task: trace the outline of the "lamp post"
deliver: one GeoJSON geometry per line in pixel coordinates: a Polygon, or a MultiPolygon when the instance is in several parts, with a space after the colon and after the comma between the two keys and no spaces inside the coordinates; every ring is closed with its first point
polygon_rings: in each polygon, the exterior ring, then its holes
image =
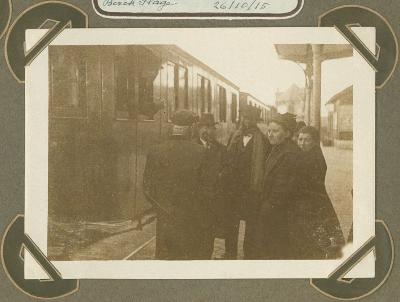
{"type": "Polygon", "coordinates": [[[304,73],[305,81],[304,102],[303,110],[304,114],[304,122],[308,125],[310,125],[311,105],[310,107],[312,84],[312,64],[311,62],[305,63],[305,68],[301,66],[299,62],[295,62],[303,72],[304,73]]]}
{"type": "Polygon", "coordinates": [[[321,70],[323,58],[322,57],[322,49],[323,45],[319,44],[312,44],[313,60],[313,93],[312,98],[313,98],[311,110],[311,126],[315,127],[318,130],[320,130],[321,118],[321,70]]]}

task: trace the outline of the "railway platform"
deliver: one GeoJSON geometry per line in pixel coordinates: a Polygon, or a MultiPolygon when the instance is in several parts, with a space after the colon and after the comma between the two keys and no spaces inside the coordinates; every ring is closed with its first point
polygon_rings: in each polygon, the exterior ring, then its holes
{"type": "MultiPolygon", "coordinates": [[[[121,224],[112,226],[99,224],[95,226],[91,226],[92,232],[81,233],[81,239],[84,242],[80,245],[75,245],[77,248],[68,251],[68,258],[76,260],[99,260],[103,259],[116,260],[147,260],[154,259],[155,245],[155,228],[156,220],[154,214],[150,214],[142,219],[143,225],[139,226],[132,223],[121,224]],[[93,234],[100,234],[97,241],[89,243],[85,241],[82,237],[91,236],[93,241],[93,234]],[[109,228],[114,228],[113,231],[106,232],[109,228]]],[[[352,150],[340,149],[333,147],[323,147],[323,152],[327,161],[328,169],[326,179],[326,185],[328,193],[332,201],[339,218],[345,237],[348,236],[352,221],[352,198],[351,194],[352,184],[352,174],[349,168],[352,164],[352,150]]],[[[213,259],[221,259],[224,254],[224,239],[215,239],[214,248],[213,259]]],[[[242,221],[239,234],[239,253],[238,258],[243,260],[243,241],[244,237],[245,223],[242,221]]]]}

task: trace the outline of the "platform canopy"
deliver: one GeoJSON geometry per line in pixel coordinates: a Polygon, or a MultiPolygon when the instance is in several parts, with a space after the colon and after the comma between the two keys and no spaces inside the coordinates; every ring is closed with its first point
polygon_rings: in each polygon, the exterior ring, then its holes
{"type": "Polygon", "coordinates": [[[306,79],[306,99],[304,109],[305,122],[309,125],[311,125],[320,130],[321,116],[321,64],[327,60],[340,59],[350,57],[353,55],[353,47],[349,44],[275,44],[275,48],[280,59],[292,61],[299,64],[305,64],[305,69],[303,69],[306,79]]]}
{"type": "MultiPolygon", "coordinates": [[[[299,63],[311,63],[313,59],[313,52],[311,44],[275,44],[276,50],[280,59],[289,60],[299,63]]],[[[322,61],[334,59],[338,59],[347,57],[351,57],[353,54],[353,49],[351,45],[341,44],[324,44],[320,46],[322,47],[320,56],[322,61]]]]}

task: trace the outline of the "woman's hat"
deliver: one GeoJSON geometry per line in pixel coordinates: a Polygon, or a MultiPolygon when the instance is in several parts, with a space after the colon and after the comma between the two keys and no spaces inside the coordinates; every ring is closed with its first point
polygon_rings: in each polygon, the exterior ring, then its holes
{"type": "Polygon", "coordinates": [[[307,126],[305,122],[303,121],[298,121],[296,125],[296,130],[295,128],[296,133],[300,131],[302,128],[307,126]]]}
{"type": "Polygon", "coordinates": [[[273,115],[270,121],[270,122],[274,122],[280,125],[286,129],[287,130],[293,133],[296,129],[297,124],[296,119],[296,115],[289,113],[282,114],[278,113],[274,114],[276,115],[273,115]]]}

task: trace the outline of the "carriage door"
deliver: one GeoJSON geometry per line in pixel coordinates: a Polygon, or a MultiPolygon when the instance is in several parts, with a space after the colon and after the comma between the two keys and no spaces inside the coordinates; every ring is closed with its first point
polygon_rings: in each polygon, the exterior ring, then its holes
{"type": "Polygon", "coordinates": [[[137,88],[138,104],[137,127],[137,162],[136,177],[137,183],[136,190],[136,215],[139,216],[151,207],[144,196],[142,184],[143,184],[143,175],[146,162],[146,158],[150,147],[161,142],[162,121],[165,108],[164,98],[161,94],[162,76],[162,66],[161,55],[157,47],[143,46],[136,46],[137,62],[137,88]]]}
{"type": "Polygon", "coordinates": [[[87,90],[88,59],[84,48],[75,46],[49,46],[49,121],[48,188],[49,220],[55,217],[62,220],[89,218],[84,209],[87,209],[88,193],[86,179],[86,151],[88,132],[88,121],[90,117],[88,111],[87,90]]]}
{"type": "Polygon", "coordinates": [[[103,168],[102,172],[104,180],[102,191],[108,204],[106,208],[108,212],[108,219],[115,220],[134,220],[136,211],[136,163],[137,135],[136,120],[137,112],[136,95],[137,91],[136,84],[136,59],[132,47],[128,46],[103,46],[100,59],[101,71],[101,127],[102,137],[101,148],[103,152],[102,164],[103,168]]]}

